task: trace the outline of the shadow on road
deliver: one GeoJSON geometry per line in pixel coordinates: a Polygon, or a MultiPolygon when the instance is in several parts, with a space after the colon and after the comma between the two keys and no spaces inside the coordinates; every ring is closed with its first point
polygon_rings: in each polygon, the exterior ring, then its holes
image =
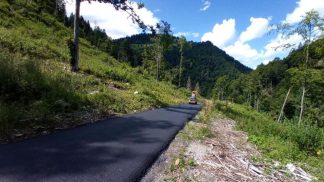
{"type": "Polygon", "coordinates": [[[192,118],[200,109],[200,106],[189,106],[182,105],[178,107],[176,106],[124,116],[119,118],[108,119],[92,124],[32,139],[14,144],[9,144],[0,146],[0,181],[108,181],[135,181],[140,179],[144,175],[145,171],[154,161],[157,158],[161,151],[165,149],[176,134],[184,125],[188,118],[192,118]]]}

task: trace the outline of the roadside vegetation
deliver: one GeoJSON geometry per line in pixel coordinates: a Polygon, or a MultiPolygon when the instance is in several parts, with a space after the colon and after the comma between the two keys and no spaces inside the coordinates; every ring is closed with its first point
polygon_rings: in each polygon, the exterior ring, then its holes
{"type": "MultiPolygon", "coordinates": [[[[217,76],[231,73],[233,79],[241,73],[247,73],[251,70],[210,43],[194,43],[172,36],[171,25],[162,20],[155,34],[142,34],[116,40],[112,40],[101,27],[91,27],[89,22],[80,16],[79,25],[79,66],[75,63],[76,52],[73,34],[75,16],[65,14],[65,0],[45,0],[41,1],[31,0],[5,0],[0,2],[0,82],[0,142],[7,142],[16,138],[24,138],[36,135],[40,133],[47,133],[51,130],[72,127],[86,121],[94,121],[103,116],[139,111],[174,104],[186,102],[191,90],[195,88],[204,96],[208,95],[217,76]],[[206,76],[200,73],[211,73],[206,76]]],[[[208,133],[207,129],[202,129],[197,136],[201,137],[208,133]]],[[[123,2],[114,2],[104,1],[116,5],[128,5],[123,2]]]]}
{"type": "Polygon", "coordinates": [[[210,125],[211,125],[212,119],[215,115],[215,111],[213,108],[213,102],[209,100],[204,100],[203,107],[203,108],[196,117],[196,118],[193,122],[189,122],[181,132],[180,130],[179,136],[181,139],[190,141],[191,140],[204,140],[204,139],[213,137],[214,135],[210,125]]]}
{"type": "MultiPolygon", "coordinates": [[[[113,114],[134,112],[179,103],[187,102],[187,98],[190,93],[185,89],[180,89],[169,83],[162,81],[156,81],[151,75],[145,74],[141,68],[133,68],[127,64],[119,62],[108,54],[98,49],[85,39],[80,39],[80,71],[76,73],[70,71],[70,53],[68,42],[73,34],[71,29],[67,27],[60,21],[60,17],[53,16],[51,7],[40,9],[41,5],[32,1],[17,1],[0,1],[0,131],[0,141],[5,142],[18,137],[22,138],[33,136],[45,131],[75,126],[87,120],[93,121],[100,117],[113,114]]],[[[44,1],[46,7],[50,6],[50,2],[44,1]]]]}
{"type": "Polygon", "coordinates": [[[191,174],[187,176],[187,172],[194,169],[200,165],[195,161],[195,156],[188,153],[188,147],[195,143],[201,143],[216,136],[212,128],[212,123],[213,119],[217,113],[213,105],[212,101],[208,100],[203,100],[203,108],[195,118],[187,123],[183,130],[179,132],[168,148],[160,157],[162,159],[157,160],[161,162],[156,162],[150,170],[143,180],[144,182],[155,181],[194,181],[201,180],[198,178],[192,178],[191,174]]]}
{"type": "Polygon", "coordinates": [[[284,164],[291,163],[301,163],[304,168],[309,171],[320,180],[324,179],[322,172],[324,168],[324,157],[323,153],[324,149],[324,129],[308,124],[296,125],[297,121],[287,121],[283,123],[279,123],[273,120],[270,116],[265,113],[260,113],[249,107],[237,104],[219,101],[215,101],[215,108],[224,115],[236,121],[237,121],[237,129],[247,132],[249,136],[249,141],[257,145],[262,152],[263,156],[263,160],[278,160],[284,164]]]}
{"type": "MultiPolygon", "coordinates": [[[[91,28],[90,23],[80,18],[80,59],[78,72],[71,72],[71,61],[74,56],[72,43],[74,15],[67,17],[63,0],[54,1],[50,0],[5,0],[0,3],[0,143],[14,141],[18,138],[25,138],[63,128],[73,127],[86,121],[91,122],[105,116],[135,112],[180,103],[185,103],[193,87],[203,96],[212,96],[215,102],[207,101],[196,122],[190,122],[178,136],[185,141],[202,141],[216,136],[211,127],[213,118],[218,112],[237,121],[237,128],[249,133],[249,141],[257,145],[262,152],[265,160],[277,160],[283,163],[300,162],[320,180],[324,180],[324,104],[324,70],[324,41],[323,34],[318,33],[316,38],[304,36],[304,41],[285,58],[281,59],[277,58],[268,64],[259,66],[253,71],[208,42],[199,43],[191,42],[168,35],[171,29],[167,22],[162,22],[162,29],[157,35],[141,34],[116,40],[112,40],[100,27],[91,28]]],[[[175,159],[171,172],[178,171],[195,166],[195,160],[185,158],[185,152],[181,152],[175,159]]],[[[317,31],[323,31],[323,19],[315,12],[309,12],[302,23],[309,24],[317,31]]]]}
{"type": "Polygon", "coordinates": [[[194,120],[189,122],[186,126],[178,135],[144,179],[144,181],[224,181],[228,180],[239,181],[308,181],[312,180],[317,181],[322,181],[323,159],[322,151],[323,137],[318,130],[314,135],[310,130],[314,128],[305,129],[301,128],[296,128],[296,124],[280,123],[274,122],[268,114],[258,112],[248,107],[228,102],[207,100],[204,105],[203,109],[194,120]],[[289,166],[294,166],[293,172],[289,166]],[[313,148],[312,152],[306,147],[313,148]]]}
{"type": "Polygon", "coordinates": [[[324,18],[317,12],[312,10],[308,12],[303,16],[301,21],[295,25],[281,24],[277,26],[277,30],[286,38],[290,36],[298,34],[303,39],[297,48],[291,48],[290,44],[280,46],[292,49],[287,57],[282,59],[276,58],[267,65],[261,64],[253,71],[248,74],[242,75],[235,79],[232,79],[226,75],[218,78],[215,83],[213,94],[216,109],[226,116],[231,118],[237,121],[237,128],[241,130],[246,131],[249,135],[249,141],[255,143],[267,159],[273,160],[277,160],[285,164],[290,163],[302,163],[304,168],[311,172],[321,180],[323,180],[324,160],[323,152],[324,148],[324,106],[323,108],[324,97],[323,93],[324,87],[324,72],[323,68],[324,50],[324,39],[323,35],[324,31],[324,18]]]}

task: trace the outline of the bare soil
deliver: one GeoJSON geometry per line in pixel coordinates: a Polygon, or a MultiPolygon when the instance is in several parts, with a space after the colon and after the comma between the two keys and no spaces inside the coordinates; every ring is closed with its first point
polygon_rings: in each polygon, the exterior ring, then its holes
{"type": "MultiPolygon", "coordinates": [[[[249,143],[247,134],[241,131],[235,130],[235,121],[229,119],[217,118],[209,125],[214,133],[214,137],[201,140],[186,140],[179,134],[148,172],[146,176],[142,180],[143,182],[174,181],[200,181],[204,182],[219,181],[295,181],[309,181],[313,178],[300,168],[292,164],[288,165],[281,165],[278,161],[265,162],[261,160],[255,160],[263,157],[254,144],[249,143]]],[[[204,124],[193,122],[187,124],[196,127],[204,124]]],[[[187,126],[182,133],[190,133],[187,126]]]]}

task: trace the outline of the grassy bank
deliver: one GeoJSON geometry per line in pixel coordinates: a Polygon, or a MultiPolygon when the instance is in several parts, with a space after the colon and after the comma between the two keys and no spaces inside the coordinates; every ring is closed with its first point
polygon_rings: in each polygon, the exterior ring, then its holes
{"type": "Polygon", "coordinates": [[[214,108],[213,110],[213,102],[209,100],[202,100],[203,107],[202,109],[196,117],[197,119],[193,121],[195,122],[190,122],[185,126],[184,130],[180,131],[179,136],[182,139],[186,141],[199,140],[204,140],[204,139],[213,137],[214,135],[213,131],[211,130],[211,126],[212,120],[216,113],[214,108]]]}
{"type": "Polygon", "coordinates": [[[29,2],[27,7],[22,4],[26,1],[15,1],[14,5],[4,1],[0,1],[0,8],[0,136],[0,141],[8,141],[18,136],[23,137],[36,135],[41,132],[58,128],[70,127],[86,120],[94,120],[99,117],[119,113],[129,113],[172,104],[187,102],[187,98],[190,94],[187,90],[178,88],[169,83],[157,81],[140,68],[132,68],[127,64],[119,62],[106,53],[99,50],[84,39],[80,39],[80,71],[76,73],[71,72],[69,63],[70,55],[67,40],[71,39],[73,34],[71,29],[67,28],[53,16],[44,11],[36,14],[37,4],[29,2]]]}
{"type": "Polygon", "coordinates": [[[249,141],[254,142],[264,154],[265,158],[278,160],[284,163],[295,162],[300,162],[305,163],[304,167],[311,172],[321,180],[323,180],[324,176],[322,172],[324,169],[324,157],[323,153],[324,143],[324,132],[323,128],[319,128],[311,125],[301,125],[299,126],[295,123],[289,122],[279,123],[275,122],[272,118],[264,113],[260,113],[248,107],[236,104],[217,101],[215,104],[216,109],[226,116],[231,118],[237,121],[237,128],[241,130],[246,131],[249,135],[249,141]]]}

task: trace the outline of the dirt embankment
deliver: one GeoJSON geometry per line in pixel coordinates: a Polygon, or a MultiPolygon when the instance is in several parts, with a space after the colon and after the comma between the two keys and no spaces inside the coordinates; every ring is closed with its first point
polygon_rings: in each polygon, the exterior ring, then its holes
{"type": "Polygon", "coordinates": [[[192,134],[189,128],[196,128],[205,125],[197,122],[190,122],[186,128],[177,136],[170,146],[161,156],[142,180],[143,182],[160,181],[201,181],[205,182],[218,181],[294,181],[309,181],[313,178],[300,168],[292,164],[288,165],[282,165],[278,162],[274,161],[270,161],[266,162],[258,159],[263,158],[254,145],[248,142],[248,137],[246,133],[234,129],[235,125],[235,121],[229,119],[215,118],[209,126],[214,133],[213,137],[202,139],[189,139],[183,136],[186,134],[192,134]]]}

